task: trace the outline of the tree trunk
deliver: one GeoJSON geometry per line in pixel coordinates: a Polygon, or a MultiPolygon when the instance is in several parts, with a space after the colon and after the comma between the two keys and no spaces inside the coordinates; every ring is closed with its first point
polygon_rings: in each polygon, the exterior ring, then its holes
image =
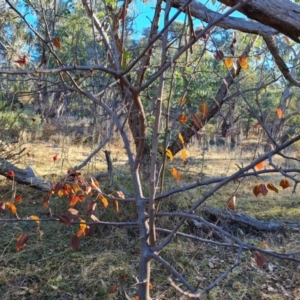
{"type": "MultiPolygon", "coordinates": [[[[239,11],[251,19],[260,22],[260,23],[271,27],[275,29],[289,37],[298,43],[300,42],[299,36],[300,22],[300,6],[288,0],[254,0],[256,1],[251,1],[247,4],[241,7],[239,11]]],[[[217,0],[226,5],[231,7],[239,3],[241,0],[217,0]]]]}

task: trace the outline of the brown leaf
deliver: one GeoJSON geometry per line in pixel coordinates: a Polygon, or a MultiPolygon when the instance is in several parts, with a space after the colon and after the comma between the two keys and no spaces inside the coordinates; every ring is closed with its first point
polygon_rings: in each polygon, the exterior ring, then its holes
{"type": "Polygon", "coordinates": [[[288,188],[289,186],[290,188],[290,184],[288,180],[286,179],[284,179],[280,181],[280,186],[284,189],[288,188]]]}
{"type": "Polygon", "coordinates": [[[216,52],[215,50],[213,54],[215,58],[218,62],[219,61],[222,60],[224,57],[224,55],[222,51],[220,50],[216,50],[216,52]]]}
{"type": "Polygon", "coordinates": [[[87,214],[91,214],[95,211],[97,206],[97,202],[94,200],[93,200],[89,202],[87,206],[87,214]]]}
{"type": "Polygon", "coordinates": [[[111,288],[109,293],[115,293],[117,290],[117,286],[115,283],[111,288]]]}
{"type": "Polygon", "coordinates": [[[187,116],[184,114],[180,114],[178,118],[178,121],[181,123],[186,123],[188,120],[187,116]]]}
{"type": "Polygon", "coordinates": [[[268,190],[265,185],[266,184],[260,184],[259,186],[260,194],[261,192],[263,196],[266,196],[268,192],[268,190]]]}
{"type": "Polygon", "coordinates": [[[58,217],[59,221],[60,222],[66,225],[70,225],[72,224],[71,220],[68,215],[62,215],[58,217]]]}
{"type": "Polygon", "coordinates": [[[22,249],[26,244],[28,240],[29,237],[27,233],[24,233],[20,235],[17,240],[16,249],[18,251],[22,249]]]}
{"type": "Polygon", "coordinates": [[[85,236],[91,236],[93,234],[94,230],[91,226],[88,226],[86,227],[84,232],[85,236]]]}
{"type": "Polygon", "coordinates": [[[78,236],[77,235],[73,235],[71,238],[70,245],[71,243],[71,246],[74,251],[78,251],[80,244],[80,240],[78,236]]]}
{"type": "Polygon", "coordinates": [[[260,190],[259,185],[257,185],[253,188],[253,192],[256,197],[261,193],[260,190]]]}
{"type": "Polygon", "coordinates": [[[268,183],[267,186],[268,189],[273,191],[277,193],[279,192],[277,188],[271,183],[268,183]]]}
{"type": "Polygon", "coordinates": [[[61,43],[59,38],[58,37],[54,37],[53,39],[53,43],[55,47],[57,47],[60,51],[62,48],[61,47],[61,43]]]}
{"type": "Polygon", "coordinates": [[[192,114],[191,116],[193,121],[193,125],[197,131],[198,130],[201,128],[202,128],[202,124],[201,117],[197,114],[192,114]]]}
{"type": "Polygon", "coordinates": [[[255,257],[255,261],[257,265],[258,268],[262,268],[263,265],[267,262],[267,258],[261,253],[257,251],[253,251],[253,253],[255,257]]]}
{"type": "Polygon", "coordinates": [[[51,194],[49,193],[45,195],[43,199],[43,207],[48,207],[49,202],[50,200],[51,194]]]}

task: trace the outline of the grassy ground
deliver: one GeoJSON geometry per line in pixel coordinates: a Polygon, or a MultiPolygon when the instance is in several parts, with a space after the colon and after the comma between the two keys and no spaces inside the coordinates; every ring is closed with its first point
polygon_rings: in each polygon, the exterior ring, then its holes
{"type": "MultiPolygon", "coordinates": [[[[66,226],[60,223],[44,222],[39,225],[35,222],[2,222],[0,226],[0,299],[121,299],[134,299],[137,294],[137,285],[139,250],[139,233],[135,227],[123,228],[102,226],[97,228],[92,236],[82,238],[79,252],[74,252],[70,246],[70,238],[79,228],[66,226]],[[27,232],[29,236],[28,244],[20,251],[15,251],[16,239],[23,232],[27,232]]],[[[300,299],[300,266],[296,263],[269,258],[263,269],[258,269],[251,252],[244,252],[240,265],[208,295],[203,299],[300,299]]],[[[208,200],[206,205],[222,208],[226,208],[226,201],[237,188],[237,211],[264,220],[300,221],[299,193],[293,194],[291,189],[282,190],[278,185],[283,176],[275,175],[259,178],[246,178],[242,184],[231,183],[208,200]],[[255,184],[271,182],[281,189],[278,194],[270,191],[266,197],[253,195],[252,190],[255,184]]],[[[232,264],[235,258],[235,251],[183,239],[178,237],[160,254],[166,259],[194,285],[204,288],[232,264]]],[[[92,151],[90,146],[81,144],[73,145],[59,137],[46,142],[26,143],[26,155],[20,159],[20,166],[31,164],[39,176],[56,180],[66,173],[68,169],[79,164],[92,151]],[[53,155],[58,155],[58,161],[53,161],[53,155]]],[[[165,183],[165,189],[183,185],[189,182],[227,175],[238,169],[236,164],[245,164],[251,160],[251,154],[241,156],[239,151],[231,153],[214,149],[205,154],[197,147],[189,148],[189,161],[186,166],[177,158],[174,163],[181,175],[181,180],[178,184],[169,174],[165,183]]],[[[246,232],[237,229],[238,236],[249,243],[282,252],[299,250],[300,236],[298,232],[287,231],[278,233],[246,232]]],[[[41,218],[49,216],[49,209],[42,206],[44,193],[23,186],[17,186],[17,194],[22,195],[22,203],[16,203],[19,216],[23,218],[32,215],[37,215],[41,218]]],[[[167,278],[170,274],[159,264],[155,262],[152,266],[152,288],[151,292],[153,299],[188,299],[178,293],[169,285],[167,278]]],[[[202,187],[162,200],[161,211],[179,211],[187,208],[210,188],[202,187]]],[[[107,146],[111,150],[115,168],[114,183],[130,189],[130,184],[124,151],[118,144],[107,146]]],[[[122,221],[135,220],[136,213],[133,204],[120,202],[120,213],[116,213],[112,205],[105,209],[99,205],[96,213],[102,221],[122,221]]],[[[85,176],[106,170],[104,153],[100,152],[82,172],[85,176]]],[[[51,203],[51,213],[56,216],[66,211],[68,204],[63,198],[54,197],[51,203]]],[[[2,178],[0,182],[1,201],[10,201],[12,194],[12,182],[2,178]]],[[[171,229],[177,221],[176,217],[158,219],[158,226],[171,229]]],[[[0,213],[0,219],[15,218],[7,210],[0,213]]],[[[104,179],[99,185],[108,192],[113,189],[104,179]]],[[[187,233],[193,233],[193,229],[187,223],[182,230],[187,233]]],[[[284,165],[287,163],[276,157],[277,164],[284,165]]],[[[158,239],[163,241],[164,235],[159,234],[158,239]]]]}

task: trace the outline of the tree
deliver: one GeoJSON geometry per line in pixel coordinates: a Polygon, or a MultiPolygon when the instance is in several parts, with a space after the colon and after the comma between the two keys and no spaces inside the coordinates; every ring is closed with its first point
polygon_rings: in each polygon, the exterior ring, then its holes
{"type": "MultiPolygon", "coordinates": [[[[299,6],[288,0],[283,8],[279,0],[265,1],[218,1],[233,7],[222,14],[211,10],[207,6],[195,1],[157,1],[152,19],[150,30],[145,30],[143,40],[131,41],[130,12],[131,1],[125,1],[119,8],[116,1],[104,1],[98,6],[92,1],[82,0],[82,5],[78,2],[72,8],[67,1],[55,1],[23,2],[28,12],[38,18],[38,22],[28,20],[21,4],[6,0],[6,8],[27,30],[27,34],[34,39],[31,52],[39,55],[29,63],[20,61],[12,67],[0,70],[1,75],[14,76],[18,82],[28,80],[36,89],[34,95],[42,116],[46,118],[58,111],[63,98],[75,94],[92,103],[109,117],[110,129],[107,136],[81,165],[73,168],[65,181],[56,184],[53,189],[50,184],[37,178],[31,169],[20,170],[3,157],[0,164],[0,174],[53,193],[68,193],[72,204],[85,200],[87,191],[93,189],[104,204],[106,197],[113,201],[120,201],[120,194],[108,196],[103,193],[93,179],[81,182],[79,193],[69,190],[69,180],[79,180],[76,171],[109,141],[113,129],[118,130],[127,154],[134,194],[134,201],[138,217],[133,223],[139,227],[140,237],[139,299],[150,299],[151,262],[155,260],[164,266],[172,276],[184,285],[185,292],[170,277],[170,283],[180,292],[192,298],[198,298],[213,288],[237,265],[243,251],[249,250],[253,252],[259,267],[266,261],[263,253],[276,257],[298,261],[289,253],[282,254],[261,249],[244,243],[229,233],[198,215],[199,209],[205,201],[228,183],[238,179],[273,172],[277,172],[295,182],[295,190],[298,181],[294,175],[299,169],[281,169],[271,160],[275,154],[282,155],[281,151],[300,139],[299,135],[280,145],[267,127],[266,122],[246,96],[252,93],[258,95],[272,84],[284,79],[293,85],[299,86],[299,82],[282,57],[273,37],[281,38],[281,32],[298,44],[299,6]],[[166,170],[172,171],[174,178],[179,182],[181,174],[170,164],[175,155],[180,151],[182,159],[186,160],[186,147],[194,136],[228,104],[230,113],[223,118],[234,120],[233,99],[238,98],[262,127],[274,147],[271,151],[258,157],[246,166],[239,166],[238,170],[227,177],[193,183],[164,191],[164,178],[166,170]],[[200,291],[189,283],[180,272],[161,256],[161,252],[177,236],[199,240],[236,250],[236,262],[206,288],[200,291]],[[157,204],[168,197],[197,187],[212,185],[209,191],[194,203],[184,212],[169,212],[157,211],[157,204]],[[256,71],[255,58],[259,55],[272,56],[274,71],[268,78],[264,73],[259,84],[253,79],[254,84],[248,87],[242,75],[256,71]],[[212,241],[184,233],[181,229],[186,220],[218,232],[223,242],[212,241]],[[200,79],[195,74],[204,74],[212,69],[212,73],[206,76],[202,84],[212,82],[208,93],[204,94],[195,112],[196,97],[192,95],[189,105],[184,106],[192,85],[194,91],[200,79]],[[168,216],[178,217],[173,229],[156,228],[157,219],[168,216]],[[83,6],[91,26],[79,29],[87,33],[83,39],[74,24],[83,18],[83,6]],[[169,33],[169,28],[182,12],[186,13],[185,22],[169,33]],[[261,37],[269,51],[258,54],[254,47],[261,37]],[[228,16],[237,9],[256,22],[228,16]],[[230,35],[222,32],[227,46],[223,44],[217,27],[234,30],[230,35]],[[196,18],[205,23],[203,29],[195,29],[193,23],[196,18]],[[267,159],[273,170],[263,170],[261,163],[267,159]],[[177,83],[179,100],[173,100],[173,88],[177,83]],[[167,234],[164,238],[157,238],[158,231],[167,234]],[[131,136],[124,130],[125,123],[129,127],[131,136]],[[129,144],[132,135],[135,149],[129,144]],[[67,22],[61,18],[71,15],[67,22]],[[142,184],[147,184],[148,195],[142,184]],[[171,8],[178,9],[171,15],[171,8]],[[73,29],[75,35],[68,36],[73,29]],[[160,30],[161,18],[164,24],[160,30]]],[[[263,184],[253,188],[255,195],[268,193],[267,187],[263,184]]],[[[67,225],[79,222],[62,214],[59,220],[67,225]]],[[[17,246],[21,249],[29,238],[22,234],[17,246]]],[[[79,236],[72,238],[73,249],[79,248],[79,236]]],[[[8,43],[13,29],[9,27],[5,32],[8,43]]],[[[289,187],[289,180],[283,179],[280,184],[284,188],[289,187]]],[[[4,54],[2,60],[13,63],[10,55],[4,54]]],[[[11,47],[21,60],[25,53],[18,53],[16,47],[11,47]]],[[[227,205],[228,209],[235,210],[234,200],[227,205]]],[[[93,211],[94,203],[89,202],[89,211],[93,211]]],[[[271,65],[263,64],[262,70],[266,70],[271,65]]],[[[50,192],[46,197],[46,205],[50,200],[50,192]]],[[[6,207],[13,210],[12,204],[6,203],[6,207]]],[[[87,234],[84,224],[81,233],[87,234]]],[[[97,224],[102,223],[96,219],[92,220],[97,224]]]]}

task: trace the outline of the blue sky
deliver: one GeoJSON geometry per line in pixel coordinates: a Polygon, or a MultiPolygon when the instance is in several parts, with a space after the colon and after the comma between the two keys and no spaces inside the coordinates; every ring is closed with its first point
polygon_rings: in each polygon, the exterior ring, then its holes
{"type": "MultiPolygon", "coordinates": [[[[151,26],[151,22],[153,15],[156,2],[155,0],[148,0],[144,1],[136,0],[131,3],[129,7],[130,12],[134,14],[136,18],[134,22],[134,30],[136,30],[136,36],[139,37],[142,33],[144,28],[151,26]]],[[[205,5],[210,9],[215,10],[220,7],[220,3],[218,1],[214,6],[211,0],[197,0],[205,5]]],[[[185,14],[181,13],[176,21],[184,22],[185,14]]],[[[201,25],[200,21],[194,19],[194,26],[196,27],[201,25]]],[[[243,15],[237,12],[236,12],[231,15],[237,17],[242,17],[243,15]]],[[[171,12],[171,16],[178,10],[172,8],[171,12]]],[[[161,28],[163,24],[163,16],[160,23],[161,28]]]]}

